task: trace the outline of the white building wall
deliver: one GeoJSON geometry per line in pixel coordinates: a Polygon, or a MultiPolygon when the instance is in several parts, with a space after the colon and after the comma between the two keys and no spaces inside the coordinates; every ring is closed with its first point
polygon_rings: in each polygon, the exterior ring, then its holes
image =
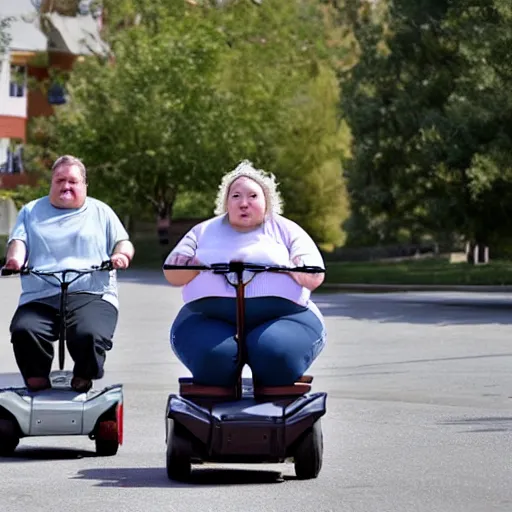
{"type": "Polygon", "coordinates": [[[11,97],[10,85],[11,81],[11,70],[9,54],[7,53],[0,58],[0,116],[9,116],[25,118],[27,117],[27,98],[26,71],[23,87],[23,95],[20,97],[11,97]]]}

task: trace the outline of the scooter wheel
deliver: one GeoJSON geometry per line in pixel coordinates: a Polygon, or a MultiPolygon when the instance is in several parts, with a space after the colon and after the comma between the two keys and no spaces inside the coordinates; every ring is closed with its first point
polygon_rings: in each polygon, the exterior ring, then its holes
{"type": "Polygon", "coordinates": [[[178,481],[185,481],[189,479],[191,472],[191,463],[192,449],[190,441],[186,436],[183,427],[172,420],[169,420],[169,429],[167,437],[166,464],[168,479],[178,481]]]}
{"type": "Polygon", "coordinates": [[[317,477],[321,470],[323,457],[323,436],[321,426],[321,421],[317,420],[299,443],[294,454],[294,462],[295,472],[298,479],[312,479],[317,477]]]}
{"type": "Polygon", "coordinates": [[[3,457],[11,456],[14,452],[16,448],[19,443],[19,439],[18,430],[16,422],[12,419],[0,418],[0,456],[3,457]]]}
{"type": "Polygon", "coordinates": [[[113,456],[117,453],[119,445],[118,425],[115,420],[104,420],[99,423],[95,437],[96,454],[99,456],[113,456]]]}

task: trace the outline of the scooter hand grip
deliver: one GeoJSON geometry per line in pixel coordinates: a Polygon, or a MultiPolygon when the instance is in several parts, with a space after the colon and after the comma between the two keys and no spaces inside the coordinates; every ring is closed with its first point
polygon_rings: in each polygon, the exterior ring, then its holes
{"type": "Polygon", "coordinates": [[[9,276],[13,275],[21,273],[20,272],[20,270],[16,270],[3,267],[0,270],[0,275],[3,276],[9,276]]]}

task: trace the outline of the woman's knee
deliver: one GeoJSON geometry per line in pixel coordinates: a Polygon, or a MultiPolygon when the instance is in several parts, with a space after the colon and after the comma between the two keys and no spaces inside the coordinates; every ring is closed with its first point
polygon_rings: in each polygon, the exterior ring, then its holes
{"type": "Polygon", "coordinates": [[[234,384],[236,380],[236,374],[237,370],[236,363],[236,356],[228,352],[213,351],[207,353],[197,354],[190,363],[190,370],[196,383],[207,385],[220,386],[230,386],[234,384]]]}
{"type": "Polygon", "coordinates": [[[272,386],[291,385],[304,373],[311,363],[291,350],[287,350],[283,347],[277,348],[271,348],[265,345],[259,345],[250,350],[248,356],[248,361],[255,381],[263,385],[272,386]]]}
{"type": "Polygon", "coordinates": [[[223,386],[231,385],[235,379],[236,371],[237,346],[234,337],[234,328],[230,324],[206,317],[200,314],[189,315],[180,313],[171,329],[171,346],[175,354],[193,375],[195,381],[202,384],[223,386]]]}
{"type": "Polygon", "coordinates": [[[308,324],[300,324],[286,319],[282,319],[267,325],[261,326],[248,334],[247,339],[248,359],[255,379],[266,385],[290,385],[303,375],[311,365],[322,350],[325,343],[325,333],[321,324],[312,327],[308,324]]]}

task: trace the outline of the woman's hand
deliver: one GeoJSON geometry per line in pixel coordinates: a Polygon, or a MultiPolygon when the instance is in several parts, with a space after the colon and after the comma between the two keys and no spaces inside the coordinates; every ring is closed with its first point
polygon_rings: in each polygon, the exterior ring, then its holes
{"type": "MultiPolygon", "coordinates": [[[[324,279],[325,275],[324,273],[312,273],[290,272],[290,276],[301,286],[306,288],[311,291],[312,291],[322,284],[324,279]]],[[[292,258],[292,262],[296,267],[304,266],[304,262],[300,256],[292,258]]]]}
{"type": "Polygon", "coordinates": [[[184,266],[190,266],[201,265],[202,263],[194,256],[192,256],[192,257],[180,254],[176,254],[172,256],[171,257],[170,259],[167,263],[171,265],[184,266]]]}

